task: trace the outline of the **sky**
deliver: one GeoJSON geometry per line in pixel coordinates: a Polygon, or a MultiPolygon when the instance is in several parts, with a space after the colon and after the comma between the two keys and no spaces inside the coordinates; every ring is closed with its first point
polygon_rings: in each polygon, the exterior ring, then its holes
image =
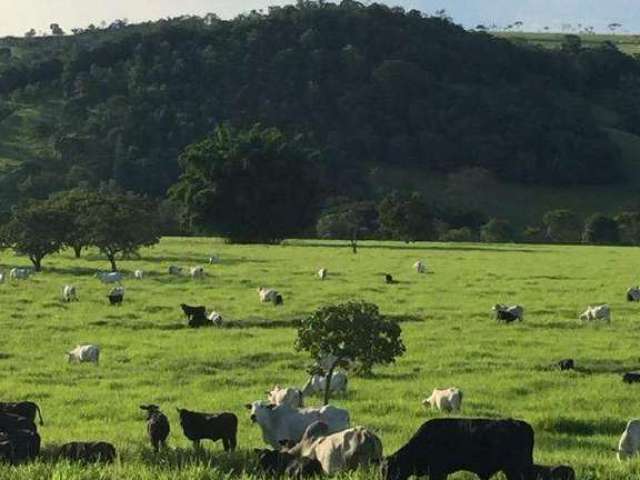
{"type": "MultiPolygon", "coordinates": [[[[0,36],[13,35],[22,35],[31,28],[41,31],[46,31],[51,23],[58,23],[66,32],[75,27],[84,27],[91,23],[99,25],[101,21],[110,22],[118,18],[127,18],[131,23],[181,15],[214,13],[223,18],[230,18],[253,9],[259,10],[275,4],[295,3],[295,0],[284,1],[280,0],[0,0],[0,36]]],[[[455,22],[471,28],[479,24],[504,26],[517,21],[524,22],[524,31],[538,31],[547,26],[554,31],[563,31],[570,25],[594,26],[597,31],[605,31],[610,23],[622,23],[622,31],[640,34],[640,0],[390,0],[381,2],[431,13],[444,7],[455,22]]]]}

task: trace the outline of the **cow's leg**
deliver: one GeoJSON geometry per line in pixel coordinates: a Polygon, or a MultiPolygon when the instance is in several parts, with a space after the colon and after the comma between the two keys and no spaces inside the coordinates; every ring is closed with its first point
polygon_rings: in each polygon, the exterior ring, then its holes
{"type": "Polygon", "coordinates": [[[193,441],[192,441],[194,449],[196,450],[200,450],[200,442],[199,440],[195,440],[193,441]]]}
{"type": "Polygon", "coordinates": [[[237,444],[237,439],[235,434],[229,438],[230,449],[231,451],[235,451],[237,444]]]}

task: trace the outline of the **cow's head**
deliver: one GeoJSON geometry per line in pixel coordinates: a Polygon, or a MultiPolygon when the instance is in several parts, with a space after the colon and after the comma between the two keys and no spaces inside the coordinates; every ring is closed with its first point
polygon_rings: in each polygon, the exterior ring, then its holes
{"type": "Polygon", "coordinates": [[[393,455],[384,459],[381,464],[381,472],[383,480],[406,480],[412,473],[406,461],[400,459],[395,455],[393,455]]]}
{"type": "Polygon", "coordinates": [[[265,423],[269,419],[271,412],[276,406],[273,404],[260,401],[256,401],[252,403],[245,404],[246,409],[250,410],[250,420],[254,423],[265,423]]]}

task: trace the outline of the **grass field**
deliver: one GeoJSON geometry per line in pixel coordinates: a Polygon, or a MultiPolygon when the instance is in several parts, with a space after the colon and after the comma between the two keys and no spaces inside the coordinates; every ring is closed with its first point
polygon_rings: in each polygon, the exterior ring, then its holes
{"type": "MultiPolygon", "coordinates": [[[[625,302],[625,289],[638,281],[639,249],[626,248],[516,245],[365,243],[356,256],[340,243],[289,242],[286,246],[229,246],[211,239],[166,239],[157,247],[143,251],[140,259],[119,262],[127,274],[139,267],[148,273],[143,281],[126,280],[127,295],[123,307],[108,307],[107,290],[92,274],[108,264],[93,252],[76,261],[69,253],[45,259],[45,271],[29,280],[0,285],[0,399],[37,401],[43,409],[45,424],[40,430],[46,452],[40,462],[16,468],[0,467],[0,479],[214,479],[253,475],[252,448],[264,447],[258,427],[251,424],[243,404],[264,397],[264,392],[274,384],[302,386],[308,357],[293,350],[295,332],[292,321],[325,304],[356,298],[376,302],[385,313],[401,321],[407,352],[395,365],[376,369],[374,378],[351,378],[349,395],[333,402],[350,410],[353,424],[368,425],[380,434],[387,454],[401,446],[421,423],[440,414],[423,410],[420,402],[433,387],[457,386],[464,391],[463,416],[516,417],[532,423],[536,433],[536,461],[571,463],[583,479],[640,478],[640,463],[618,464],[613,451],[628,419],[640,415],[639,387],[622,384],[620,372],[640,366],[638,305],[625,302]],[[226,455],[219,444],[204,443],[208,453],[195,455],[181,431],[174,408],[179,406],[204,411],[230,410],[239,416],[239,452],[226,455]],[[55,446],[70,440],[100,440],[114,442],[122,458],[114,466],[85,468],[52,462],[48,457],[55,446]],[[147,443],[143,416],[137,405],[147,402],[159,403],[172,421],[171,450],[155,456],[147,443]],[[204,304],[221,312],[227,321],[226,328],[194,330],[185,327],[178,304],[204,304]],[[67,365],[63,353],[82,341],[96,343],[102,347],[101,365],[67,365]],[[525,305],[525,323],[499,326],[490,316],[490,307],[499,301],[525,305]],[[212,252],[221,255],[222,263],[207,267],[207,277],[200,281],[168,276],[168,265],[201,265],[212,252]],[[576,317],[587,304],[610,303],[613,317],[610,325],[582,325],[576,317]],[[259,304],[256,286],[277,287],[285,297],[284,307],[259,304]],[[66,304],[59,299],[63,284],[76,284],[81,302],[66,304]],[[575,358],[578,369],[574,373],[548,369],[551,363],[565,357],[575,358]],[[427,261],[431,273],[419,276],[410,268],[418,257],[427,261]],[[329,269],[329,278],[321,283],[314,274],[321,265],[329,269]],[[381,281],[383,272],[391,272],[399,282],[388,286],[381,281]]],[[[3,269],[29,263],[6,252],[0,258],[3,269]]],[[[351,477],[372,478],[368,472],[361,472],[351,477]]]]}

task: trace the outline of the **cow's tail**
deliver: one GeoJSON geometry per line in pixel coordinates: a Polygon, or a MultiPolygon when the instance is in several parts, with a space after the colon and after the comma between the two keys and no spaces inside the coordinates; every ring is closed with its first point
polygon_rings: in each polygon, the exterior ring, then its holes
{"type": "Polygon", "coordinates": [[[36,408],[39,418],[40,422],[39,423],[41,426],[45,424],[44,423],[40,408],[36,403],[36,408]]]}

